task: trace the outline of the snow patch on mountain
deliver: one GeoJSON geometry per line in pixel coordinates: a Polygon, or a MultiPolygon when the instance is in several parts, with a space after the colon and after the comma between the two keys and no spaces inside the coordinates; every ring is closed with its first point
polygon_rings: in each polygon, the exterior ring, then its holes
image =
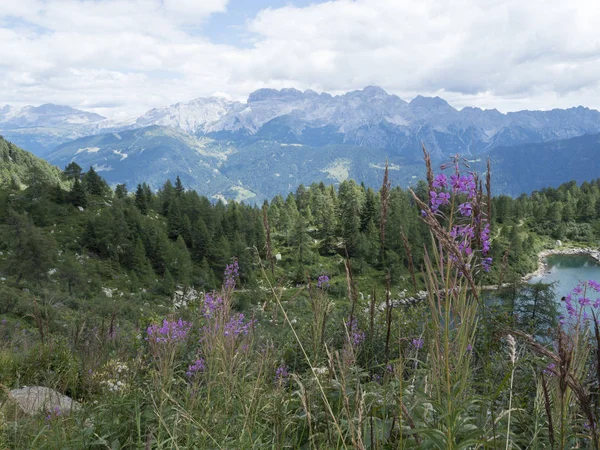
{"type": "Polygon", "coordinates": [[[120,161],[126,160],[125,159],[129,156],[128,155],[127,153],[124,153],[119,150],[113,150],[113,153],[116,155],[120,156],[120,161]]]}
{"type": "Polygon", "coordinates": [[[100,148],[98,147],[85,147],[87,148],[82,148],[78,149],[75,153],[75,155],[77,155],[84,152],[91,153],[95,153],[99,152],[100,148]]]}
{"type": "Polygon", "coordinates": [[[95,164],[94,163],[93,167],[96,172],[106,172],[114,170],[112,166],[108,165],[109,166],[102,164],[103,165],[95,164]]]}
{"type": "MultiPolygon", "coordinates": [[[[382,170],[385,170],[385,164],[377,164],[371,163],[370,162],[369,167],[382,170]]],[[[399,171],[400,169],[400,165],[391,163],[388,163],[388,169],[391,170],[399,171]]]]}

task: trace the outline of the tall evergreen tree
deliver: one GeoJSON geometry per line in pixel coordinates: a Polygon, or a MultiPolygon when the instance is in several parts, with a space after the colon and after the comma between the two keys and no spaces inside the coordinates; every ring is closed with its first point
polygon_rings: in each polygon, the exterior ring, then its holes
{"type": "Polygon", "coordinates": [[[84,188],[87,193],[91,195],[102,196],[105,194],[108,187],[106,183],[97,173],[93,167],[90,167],[88,171],[83,175],[82,182],[84,188]]]}
{"type": "Polygon", "coordinates": [[[135,194],[135,198],[134,203],[142,215],[147,215],[148,211],[148,202],[146,193],[144,189],[141,184],[138,184],[135,194]]]}
{"type": "Polygon", "coordinates": [[[115,197],[119,199],[123,199],[127,197],[128,193],[127,189],[126,184],[118,184],[115,189],[115,197]]]}
{"type": "Polygon", "coordinates": [[[38,283],[46,278],[47,274],[53,263],[56,252],[54,239],[45,235],[32,223],[31,219],[23,215],[12,213],[8,220],[11,232],[9,243],[10,252],[4,269],[6,273],[16,276],[15,284],[18,286],[23,279],[38,283]]]}
{"type": "Polygon", "coordinates": [[[181,197],[185,190],[179,176],[176,177],[175,188],[175,192],[178,197],[181,197]]]}
{"type": "Polygon", "coordinates": [[[73,161],[66,166],[63,172],[63,175],[66,180],[81,180],[82,174],[82,169],[78,164],[73,161]]]}
{"type": "Polygon", "coordinates": [[[173,200],[170,204],[167,214],[167,232],[170,239],[175,240],[184,233],[184,219],[183,215],[181,211],[180,200],[179,198],[173,200]]]}
{"type": "Polygon", "coordinates": [[[68,196],[70,202],[73,206],[77,207],[81,207],[85,208],[87,205],[87,196],[84,188],[81,182],[77,179],[75,179],[68,196]]]}

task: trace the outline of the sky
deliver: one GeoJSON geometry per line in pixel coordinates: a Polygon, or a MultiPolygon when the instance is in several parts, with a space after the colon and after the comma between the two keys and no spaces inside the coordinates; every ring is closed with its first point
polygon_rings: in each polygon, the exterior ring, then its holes
{"type": "Polygon", "coordinates": [[[242,101],[255,89],[292,87],[339,94],[374,84],[408,101],[417,95],[440,96],[456,107],[475,106],[503,111],[562,108],[582,105],[600,110],[600,2],[594,0],[337,0],[325,1],[289,0],[0,0],[0,105],[63,104],[113,117],[138,115],[151,108],[218,93],[242,101]]]}

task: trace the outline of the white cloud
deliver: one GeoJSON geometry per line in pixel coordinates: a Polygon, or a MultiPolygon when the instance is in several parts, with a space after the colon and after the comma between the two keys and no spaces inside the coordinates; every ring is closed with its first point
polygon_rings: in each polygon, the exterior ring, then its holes
{"type": "Polygon", "coordinates": [[[258,87],[292,87],[341,92],[375,84],[408,100],[417,94],[440,95],[457,107],[472,105],[506,110],[574,106],[580,104],[600,109],[600,40],[595,25],[600,23],[600,2],[583,0],[460,0],[453,2],[438,0],[338,0],[302,7],[269,8],[259,12],[242,31],[252,39],[242,47],[214,44],[202,32],[202,26],[215,13],[227,14],[227,0],[21,0],[0,5],[0,42],[10,44],[0,46],[0,104],[38,104],[44,102],[68,104],[110,114],[139,113],[146,109],[217,92],[226,92],[239,100],[258,87]]]}

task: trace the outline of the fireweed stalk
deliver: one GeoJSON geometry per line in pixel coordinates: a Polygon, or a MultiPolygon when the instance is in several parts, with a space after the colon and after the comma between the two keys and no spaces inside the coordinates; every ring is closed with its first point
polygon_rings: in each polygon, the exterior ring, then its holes
{"type": "Polygon", "coordinates": [[[429,193],[427,201],[420,198],[412,191],[413,198],[421,210],[421,218],[430,230],[433,243],[431,252],[425,251],[425,277],[429,307],[431,315],[426,332],[430,363],[431,385],[425,394],[429,401],[441,409],[440,414],[445,419],[437,422],[433,418],[427,425],[440,431],[444,438],[444,448],[453,449],[465,444],[465,439],[474,439],[472,418],[466,412],[473,408],[476,401],[471,385],[471,348],[477,326],[479,295],[475,277],[483,271],[489,271],[492,262],[488,255],[490,248],[489,206],[491,199],[489,184],[485,195],[477,175],[471,172],[465,160],[456,155],[450,163],[443,165],[440,174],[434,174],[428,154],[424,148],[429,193]]]}
{"type": "Polygon", "coordinates": [[[163,320],[162,324],[151,324],[147,329],[147,335],[146,340],[148,343],[149,351],[152,356],[157,368],[156,376],[155,380],[158,385],[165,387],[169,386],[173,378],[175,358],[177,354],[187,341],[192,325],[190,322],[184,321],[180,318],[176,320],[172,318],[168,318],[163,320]]]}
{"type": "MultiPolygon", "coordinates": [[[[199,351],[203,358],[203,371],[208,372],[208,376],[212,377],[218,375],[228,390],[233,389],[233,383],[236,373],[247,358],[251,345],[255,323],[253,319],[248,320],[243,313],[233,313],[232,308],[232,301],[239,270],[236,260],[225,269],[224,282],[221,291],[206,294],[200,308],[202,326],[200,330],[199,351]]],[[[231,398],[228,393],[225,398],[231,398]]]]}

